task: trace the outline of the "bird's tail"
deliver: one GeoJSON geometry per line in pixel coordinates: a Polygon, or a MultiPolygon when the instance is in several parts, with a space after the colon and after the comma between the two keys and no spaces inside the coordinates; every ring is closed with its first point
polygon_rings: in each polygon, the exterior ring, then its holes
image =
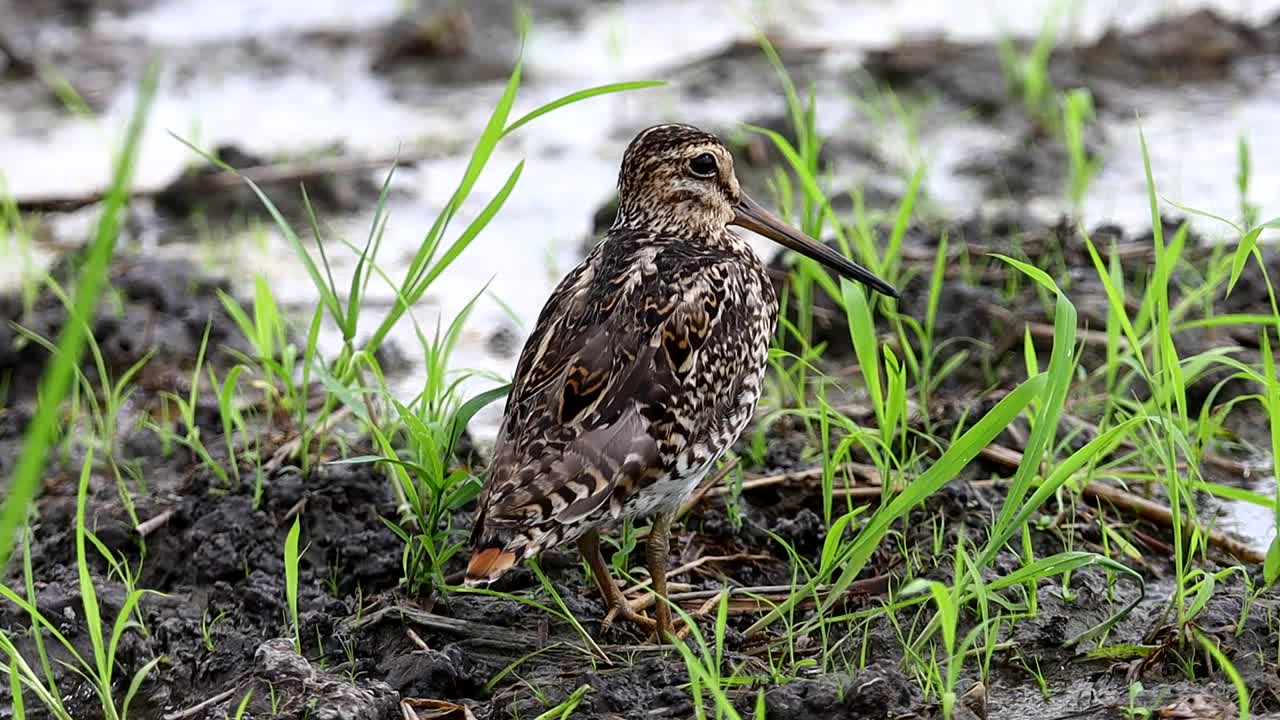
{"type": "Polygon", "coordinates": [[[504,547],[489,547],[472,552],[466,571],[464,583],[467,587],[472,587],[489,584],[496,580],[503,574],[514,566],[519,559],[516,553],[504,547]]]}

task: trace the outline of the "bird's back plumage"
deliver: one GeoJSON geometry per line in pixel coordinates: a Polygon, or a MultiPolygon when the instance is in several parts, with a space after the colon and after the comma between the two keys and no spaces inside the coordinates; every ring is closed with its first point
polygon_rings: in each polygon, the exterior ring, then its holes
{"type": "Polygon", "coordinates": [[[583,262],[560,283],[543,310],[519,360],[488,480],[480,498],[472,539],[473,555],[467,578],[471,584],[493,580],[517,561],[623,516],[646,514],[680,504],[706,471],[737,438],[757,402],[778,303],[763,266],[747,243],[727,228],[714,235],[694,239],[616,224],[583,262]]]}

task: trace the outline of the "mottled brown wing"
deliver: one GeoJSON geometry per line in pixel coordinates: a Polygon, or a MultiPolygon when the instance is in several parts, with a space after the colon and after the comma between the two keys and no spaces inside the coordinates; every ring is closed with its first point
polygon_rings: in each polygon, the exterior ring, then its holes
{"type": "Polygon", "coordinates": [[[593,280],[590,267],[570,274],[553,295],[525,346],[496,447],[490,478],[481,497],[472,542],[476,555],[493,561],[476,568],[478,574],[494,575],[539,549],[581,534],[585,522],[606,512],[616,517],[630,493],[667,471],[660,458],[670,430],[669,409],[682,406],[681,394],[695,391],[685,382],[712,332],[721,307],[722,290],[695,271],[666,283],[640,283],[642,295],[627,293],[625,273],[617,278],[612,292],[587,291],[593,280]]]}

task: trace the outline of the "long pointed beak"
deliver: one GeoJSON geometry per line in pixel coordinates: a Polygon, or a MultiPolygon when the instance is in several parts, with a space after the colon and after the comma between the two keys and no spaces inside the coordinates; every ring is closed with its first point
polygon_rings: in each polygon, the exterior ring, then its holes
{"type": "Polygon", "coordinates": [[[862,283],[885,295],[898,298],[899,292],[887,282],[823,244],[816,241],[783,221],[743,193],[735,209],[735,215],[731,223],[761,235],[819,262],[845,277],[862,283]]]}

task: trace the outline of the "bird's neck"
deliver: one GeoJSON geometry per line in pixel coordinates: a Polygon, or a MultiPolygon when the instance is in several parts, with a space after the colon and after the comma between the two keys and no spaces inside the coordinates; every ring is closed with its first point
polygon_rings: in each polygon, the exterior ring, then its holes
{"type": "Polygon", "coordinates": [[[688,225],[652,224],[637,227],[625,224],[614,224],[605,237],[606,245],[612,246],[612,252],[629,252],[646,246],[657,253],[668,247],[679,247],[681,254],[708,254],[719,257],[737,257],[760,264],[759,260],[748,241],[728,227],[710,228],[695,228],[688,225]]]}
{"type": "Polygon", "coordinates": [[[623,230],[637,232],[657,237],[668,237],[717,244],[733,243],[734,234],[726,228],[731,216],[722,217],[710,212],[692,212],[680,205],[656,207],[639,204],[633,205],[622,203],[619,208],[610,232],[623,230]]]}

